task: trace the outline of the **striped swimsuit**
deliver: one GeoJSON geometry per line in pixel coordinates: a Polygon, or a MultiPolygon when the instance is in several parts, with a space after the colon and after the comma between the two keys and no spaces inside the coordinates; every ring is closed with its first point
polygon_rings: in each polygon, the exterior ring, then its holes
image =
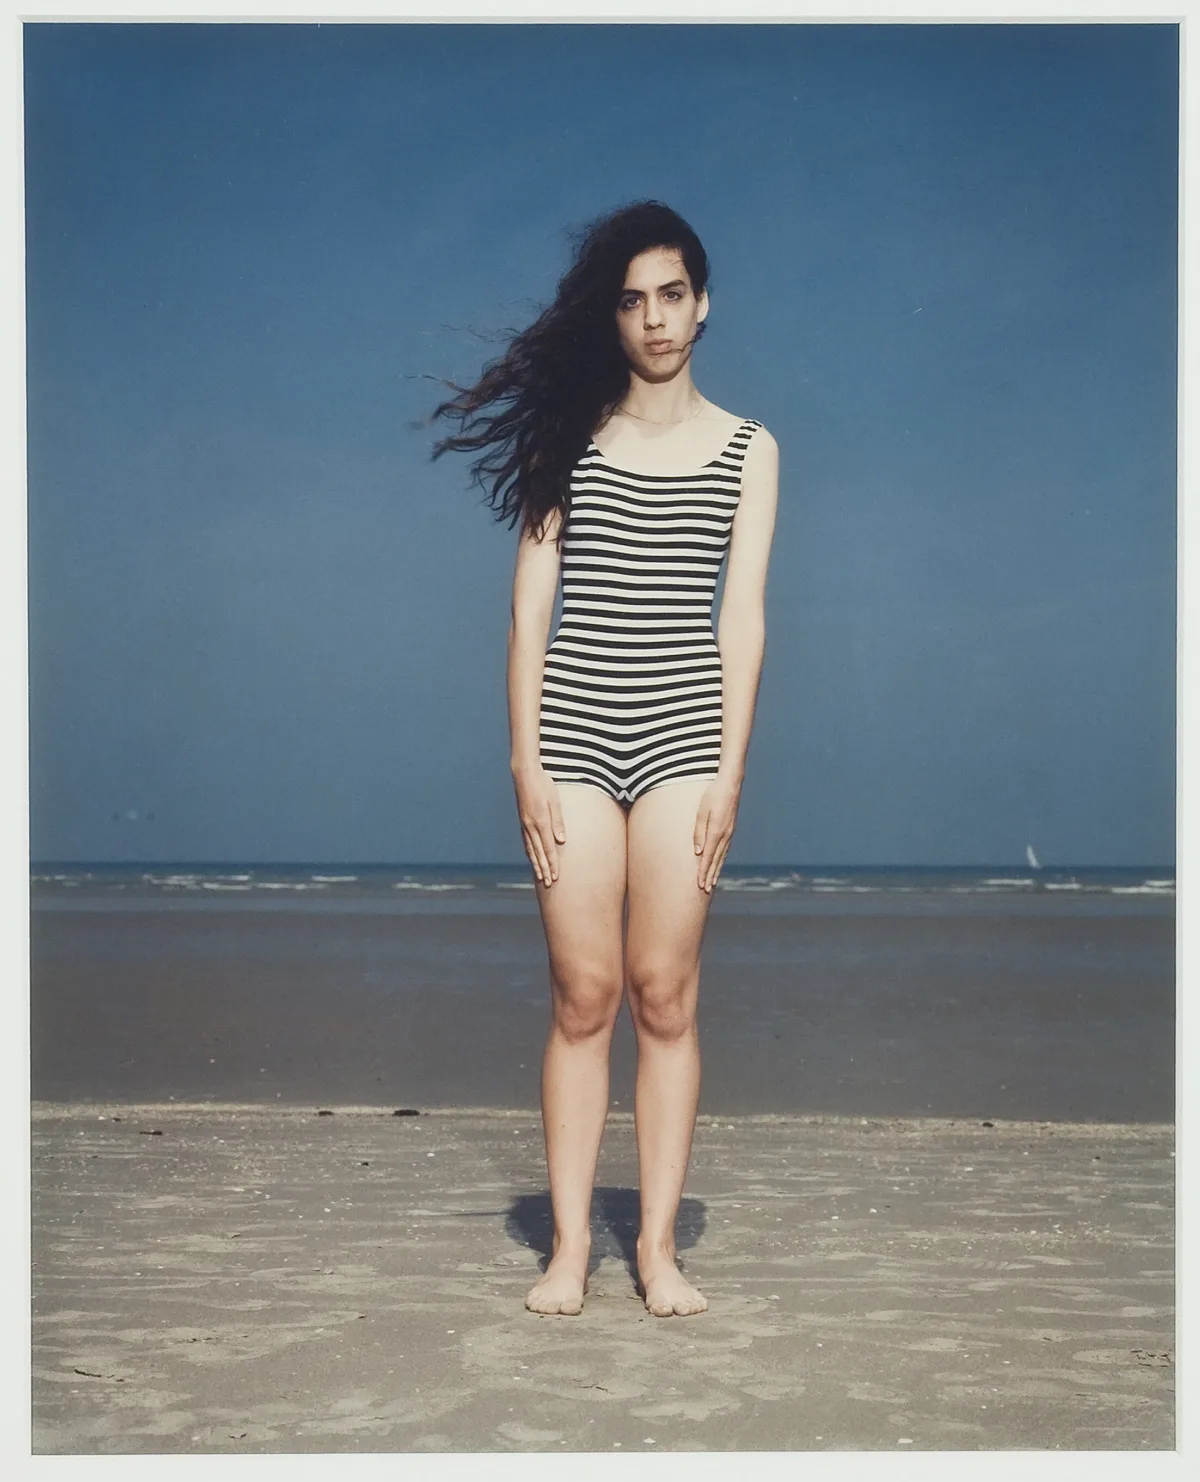
{"type": "Polygon", "coordinates": [[[672,780],[715,777],[722,752],[722,667],[711,619],[715,588],[740,497],[745,451],[760,422],[745,418],[720,455],[695,472],[669,476],[632,473],[611,464],[592,441],[572,472],[561,558],[563,603],[559,626],[546,652],[540,712],[540,751],[543,768],[555,781],[592,783],[628,805],[651,788],[672,780]]]}

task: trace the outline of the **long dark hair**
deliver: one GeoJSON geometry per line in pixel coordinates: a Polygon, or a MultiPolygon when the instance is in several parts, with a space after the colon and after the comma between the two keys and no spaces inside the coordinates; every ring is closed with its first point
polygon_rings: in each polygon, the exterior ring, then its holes
{"type": "Polygon", "coordinates": [[[540,535],[554,509],[568,510],[570,473],[596,427],[609,416],[629,389],[629,367],[617,334],[616,311],[629,262],[641,253],[660,246],[680,251],[696,297],[709,285],[709,261],[697,234],[681,216],[659,201],[638,201],[590,223],[576,234],[575,259],[558,284],[554,300],[527,329],[514,333],[503,355],[486,365],[477,384],[466,388],[444,381],[458,395],[435,408],[433,417],[457,418],[461,430],[435,443],[433,459],[450,450],[481,453],[472,466],[473,482],[488,490],[485,500],[511,528],[520,520],[524,531],[540,535]]]}

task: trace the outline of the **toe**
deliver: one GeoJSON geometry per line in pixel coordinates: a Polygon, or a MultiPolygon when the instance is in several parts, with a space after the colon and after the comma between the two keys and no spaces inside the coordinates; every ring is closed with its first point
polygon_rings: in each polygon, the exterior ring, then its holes
{"type": "Polygon", "coordinates": [[[557,1294],[536,1286],[528,1294],[525,1301],[526,1308],[540,1315],[578,1315],[582,1310],[582,1297],[573,1293],[557,1294]]]}

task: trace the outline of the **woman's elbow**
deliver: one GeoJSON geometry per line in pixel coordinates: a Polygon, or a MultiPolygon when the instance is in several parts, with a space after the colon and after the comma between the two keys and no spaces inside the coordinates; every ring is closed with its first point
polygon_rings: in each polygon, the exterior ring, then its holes
{"type": "Polygon", "coordinates": [[[757,602],[723,606],[719,621],[719,631],[735,641],[750,643],[757,643],[765,640],[765,612],[762,604],[757,602]]]}
{"type": "Polygon", "coordinates": [[[534,645],[543,641],[549,630],[551,611],[520,606],[514,606],[510,614],[509,633],[509,643],[516,643],[526,641],[534,645]]]}

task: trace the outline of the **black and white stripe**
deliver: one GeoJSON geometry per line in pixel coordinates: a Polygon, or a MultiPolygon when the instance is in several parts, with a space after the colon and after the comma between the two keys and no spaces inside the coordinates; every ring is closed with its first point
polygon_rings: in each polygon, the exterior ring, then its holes
{"type": "Polygon", "coordinates": [[[697,471],[671,476],[634,473],[612,464],[592,442],[573,471],[561,560],[563,605],[559,627],[546,653],[540,716],[540,744],[543,767],[558,781],[589,781],[628,803],[665,780],[715,776],[721,753],[721,661],[711,621],[715,588],[739,501],[745,451],[759,422],[746,418],[718,457],[697,471]]]}

